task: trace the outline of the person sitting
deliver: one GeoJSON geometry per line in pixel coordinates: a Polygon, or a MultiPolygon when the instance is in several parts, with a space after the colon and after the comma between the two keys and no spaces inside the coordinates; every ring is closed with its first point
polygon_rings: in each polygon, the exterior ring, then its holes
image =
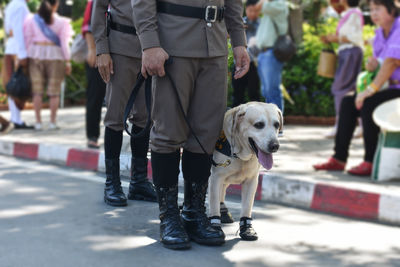
{"type": "Polygon", "coordinates": [[[398,44],[400,43],[400,20],[393,0],[370,0],[371,19],[378,27],[373,44],[373,57],[369,58],[366,67],[368,71],[374,71],[380,66],[379,72],[371,84],[363,92],[350,96],[346,96],[342,102],[339,116],[338,131],[335,140],[334,155],[327,162],[319,164],[313,165],[314,169],[319,170],[341,171],[345,169],[350,143],[356,124],[358,116],[362,118],[365,153],[363,162],[357,166],[352,168],[347,172],[353,175],[368,176],[372,174],[372,163],[377,144],[379,132],[379,128],[374,122],[372,118],[372,114],[375,108],[382,103],[392,99],[400,97],[400,48],[398,44]],[[382,86],[389,81],[389,88],[383,90],[382,86]]]}

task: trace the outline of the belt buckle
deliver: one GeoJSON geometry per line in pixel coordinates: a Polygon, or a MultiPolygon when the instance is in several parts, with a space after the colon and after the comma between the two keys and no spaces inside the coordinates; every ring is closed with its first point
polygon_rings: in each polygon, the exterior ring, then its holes
{"type": "Polygon", "coordinates": [[[207,6],[206,8],[205,17],[205,21],[209,23],[214,23],[216,21],[217,17],[218,10],[217,6],[213,5],[211,6],[207,6]]]}

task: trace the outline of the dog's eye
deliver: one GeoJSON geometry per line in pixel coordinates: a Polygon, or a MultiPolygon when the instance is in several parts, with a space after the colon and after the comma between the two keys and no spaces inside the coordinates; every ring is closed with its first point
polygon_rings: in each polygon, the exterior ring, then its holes
{"type": "Polygon", "coordinates": [[[279,129],[280,125],[279,122],[275,122],[274,125],[275,128],[278,129],[279,129]]]}
{"type": "Polygon", "coordinates": [[[258,129],[263,129],[265,126],[264,122],[258,122],[254,124],[254,127],[258,129]]]}

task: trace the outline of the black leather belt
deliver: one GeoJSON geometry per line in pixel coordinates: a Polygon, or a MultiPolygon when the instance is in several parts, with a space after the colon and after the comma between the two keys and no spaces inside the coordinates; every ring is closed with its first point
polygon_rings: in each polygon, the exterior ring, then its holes
{"type": "Polygon", "coordinates": [[[187,17],[193,18],[202,19],[209,23],[211,22],[219,21],[223,21],[225,8],[223,7],[219,7],[212,5],[207,6],[202,8],[175,4],[161,1],[157,1],[157,11],[160,13],[164,13],[172,15],[187,17]]]}
{"type": "Polygon", "coordinates": [[[110,24],[110,28],[113,30],[129,34],[137,35],[136,30],[133,26],[126,25],[117,23],[112,21],[110,21],[109,24],[110,24]]]}

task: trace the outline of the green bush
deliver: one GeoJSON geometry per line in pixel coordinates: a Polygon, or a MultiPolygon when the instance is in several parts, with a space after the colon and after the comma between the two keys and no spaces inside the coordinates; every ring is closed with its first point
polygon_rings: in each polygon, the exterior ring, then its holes
{"type": "Polygon", "coordinates": [[[75,0],[73,1],[72,12],[72,19],[75,20],[80,18],[83,17],[83,16],[87,2],[86,0],[75,0]]]}
{"type": "Polygon", "coordinates": [[[27,3],[29,8],[31,12],[36,12],[38,9],[41,2],[40,0],[31,0],[27,3]]]}
{"type": "MultiPolygon", "coordinates": [[[[282,81],[288,92],[291,96],[295,103],[294,106],[287,101],[285,103],[285,115],[292,115],[321,116],[335,116],[333,95],[331,95],[330,88],[334,79],[324,78],[316,74],[320,51],[325,47],[318,37],[321,35],[336,32],[337,20],[333,19],[328,19],[325,23],[315,26],[305,23],[303,24],[304,36],[304,42],[298,47],[298,51],[295,57],[289,62],[285,64],[282,77],[282,81]]],[[[374,36],[374,27],[370,26],[364,26],[364,38],[367,40],[374,36]]],[[[372,55],[372,47],[367,45],[364,55],[365,59],[372,55]]]]}

